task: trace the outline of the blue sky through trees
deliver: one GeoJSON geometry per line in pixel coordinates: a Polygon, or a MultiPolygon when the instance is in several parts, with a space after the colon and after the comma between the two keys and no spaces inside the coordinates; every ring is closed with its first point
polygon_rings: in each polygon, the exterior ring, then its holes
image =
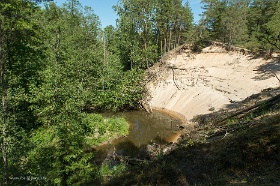
{"type": "MultiPolygon", "coordinates": [[[[112,6],[117,4],[119,0],[79,0],[80,3],[84,6],[88,6],[92,7],[96,15],[100,18],[102,25],[103,28],[109,25],[111,25],[115,26],[115,21],[117,18],[117,16],[112,7],[112,6]]],[[[191,7],[192,11],[194,15],[194,21],[197,22],[200,18],[199,13],[200,15],[202,11],[201,7],[200,0],[189,0],[189,3],[191,7]]],[[[63,4],[67,0],[54,0],[59,6],[63,4]]],[[[187,0],[183,0],[183,4],[185,4],[187,0]]]]}

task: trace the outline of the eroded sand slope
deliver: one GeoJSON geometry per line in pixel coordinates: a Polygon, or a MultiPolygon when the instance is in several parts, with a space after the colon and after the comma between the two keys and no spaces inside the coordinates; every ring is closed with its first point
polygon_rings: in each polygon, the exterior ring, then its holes
{"type": "Polygon", "coordinates": [[[198,54],[192,54],[186,50],[177,55],[174,55],[163,64],[159,64],[151,70],[155,77],[147,85],[150,92],[150,96],[147,101],[148,105],[152,108],[170,110],[178,113],[184,116],[187,121],[191,119],[196,115],[201,114],[206,114],[222,108],[226,108],[232,103],[240,101],[251,95],[259,92],[267,88],[279,86],[279,82],[275,76],[280,76],[280,64],[277,58],[266,60],[261,57],[256,57],[252,55],[245,55],[240,52],[228,52],[219,47],[210,46],[204,49],[202,53],[198,54]]]}

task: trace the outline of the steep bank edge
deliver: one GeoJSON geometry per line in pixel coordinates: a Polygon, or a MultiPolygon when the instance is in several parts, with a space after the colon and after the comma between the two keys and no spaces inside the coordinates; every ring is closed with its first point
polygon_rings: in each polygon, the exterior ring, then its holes
{"type": "Polygon", "coordinates": [[[199,54],[192,54],[189,49],[180,50],[180,53],[173,52],[163,63],[158,63],[151,69],[150,78],[151,79],[147,85],[150,95],[146,100],[150,108],[169,113],[174,113],[187,123],[196,115],[201,114],[207,114],[220,109],[228,109],[232,103],[237,102],[255,93],[261,92],[264,89],[279,86],[279,82],[273,75],[264,71],[268,68],[278,75],[280,71],[279,61],[275,59],[266,60],[262,58],[258,58],[249,53],[245,53],[241,50],[228,52],[222,46],[212,45],[202,50],[204,51],[199,54]]]}

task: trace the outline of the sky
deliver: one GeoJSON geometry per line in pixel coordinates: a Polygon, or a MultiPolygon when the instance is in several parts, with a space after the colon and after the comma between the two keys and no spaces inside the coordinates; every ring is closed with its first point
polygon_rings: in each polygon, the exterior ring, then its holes
{"type": "MultiPolygon", "coordinates": [[[[93,8],[94,12],[99,18],[102,24],[102,28],[104,28],[109,25],[111,25],[116,26],[115,21],[117,18],[117,16],[112,7],[112,6],[117,4],[119,0],[79,0],[79,2],[84,6],[88,6],[93,8]]],[[[196,22],[200,19],[199,14],[203,13],[202,12],[201,7],[200,0],[188,0],[194,16],[194,21],[196,22]]],[[[59,6],[63,4],[67,0],[54,0],[59,6]]],[[[183,4],[185,4],[186,0],[183,0],[183,4]]]]}

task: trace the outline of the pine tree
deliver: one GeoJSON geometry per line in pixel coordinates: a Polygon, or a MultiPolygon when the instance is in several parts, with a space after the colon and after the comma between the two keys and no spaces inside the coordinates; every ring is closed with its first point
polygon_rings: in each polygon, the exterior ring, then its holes
{"type": "Polygon", "coordinates": [[[143,0],[139,1],[133,0],[125,1],[121,1],[119,5],[114,7],[119,16],[118,27],[121,39],[120,49],[122,52],[121,56],[123,61],[127,61],[126,65],[128,68],[130,63],[130,70],[134,67],[144,69],[148,68],[164,53],[183,43],[182,36],[190,30],[191,30],[193,17],[190,9],[188,5],[183,6],[181,0],[163,1],[156,0],[152,1],[143,0]]]}
{"type": "Polygon", "coordinates": [[[215,40],[221,41],[230,44],[228,45],[235,44],[241,44],[246,42],[247,35],[247,13],[248,1],[240,0],[235,0],[231,1],[225,0],[203,0],[202,2],[204,5],[203,9],[206,11],[203,14],[205,20],[204,24],[210,34],[210,39],[215,40]]]}
{"type": "MultiPolygon", "coordinates": [[[[269,39],[271,34],[269,30],[271,30],[267,27],[268,21],[269,23],[272,18],[274,14],[276,14],[280,1],[278,0],[252,0],[252,1],[249,6],[248,20],[249,40],[248,47],[253,50],[257,50],[261,49],[267,51],[274,50],[272,49],[276,46],[272,46],[269,42],[273,38],[269,39]]],[[[277,24],[278,20],[275,20],[274,24],[277,24]]]]}
{"type": "Polygon", "coordinates": [[[272,46],[271,52],[275,49],[279,51],[280,49],[280,15],[280,3],[277,4],[278,8],[277,7],[276,11],[273,16],[272,16],[270,21],[266,24],[265,23],[266,31],[266,38],[265,38],[268,43],[272,46]]]}

